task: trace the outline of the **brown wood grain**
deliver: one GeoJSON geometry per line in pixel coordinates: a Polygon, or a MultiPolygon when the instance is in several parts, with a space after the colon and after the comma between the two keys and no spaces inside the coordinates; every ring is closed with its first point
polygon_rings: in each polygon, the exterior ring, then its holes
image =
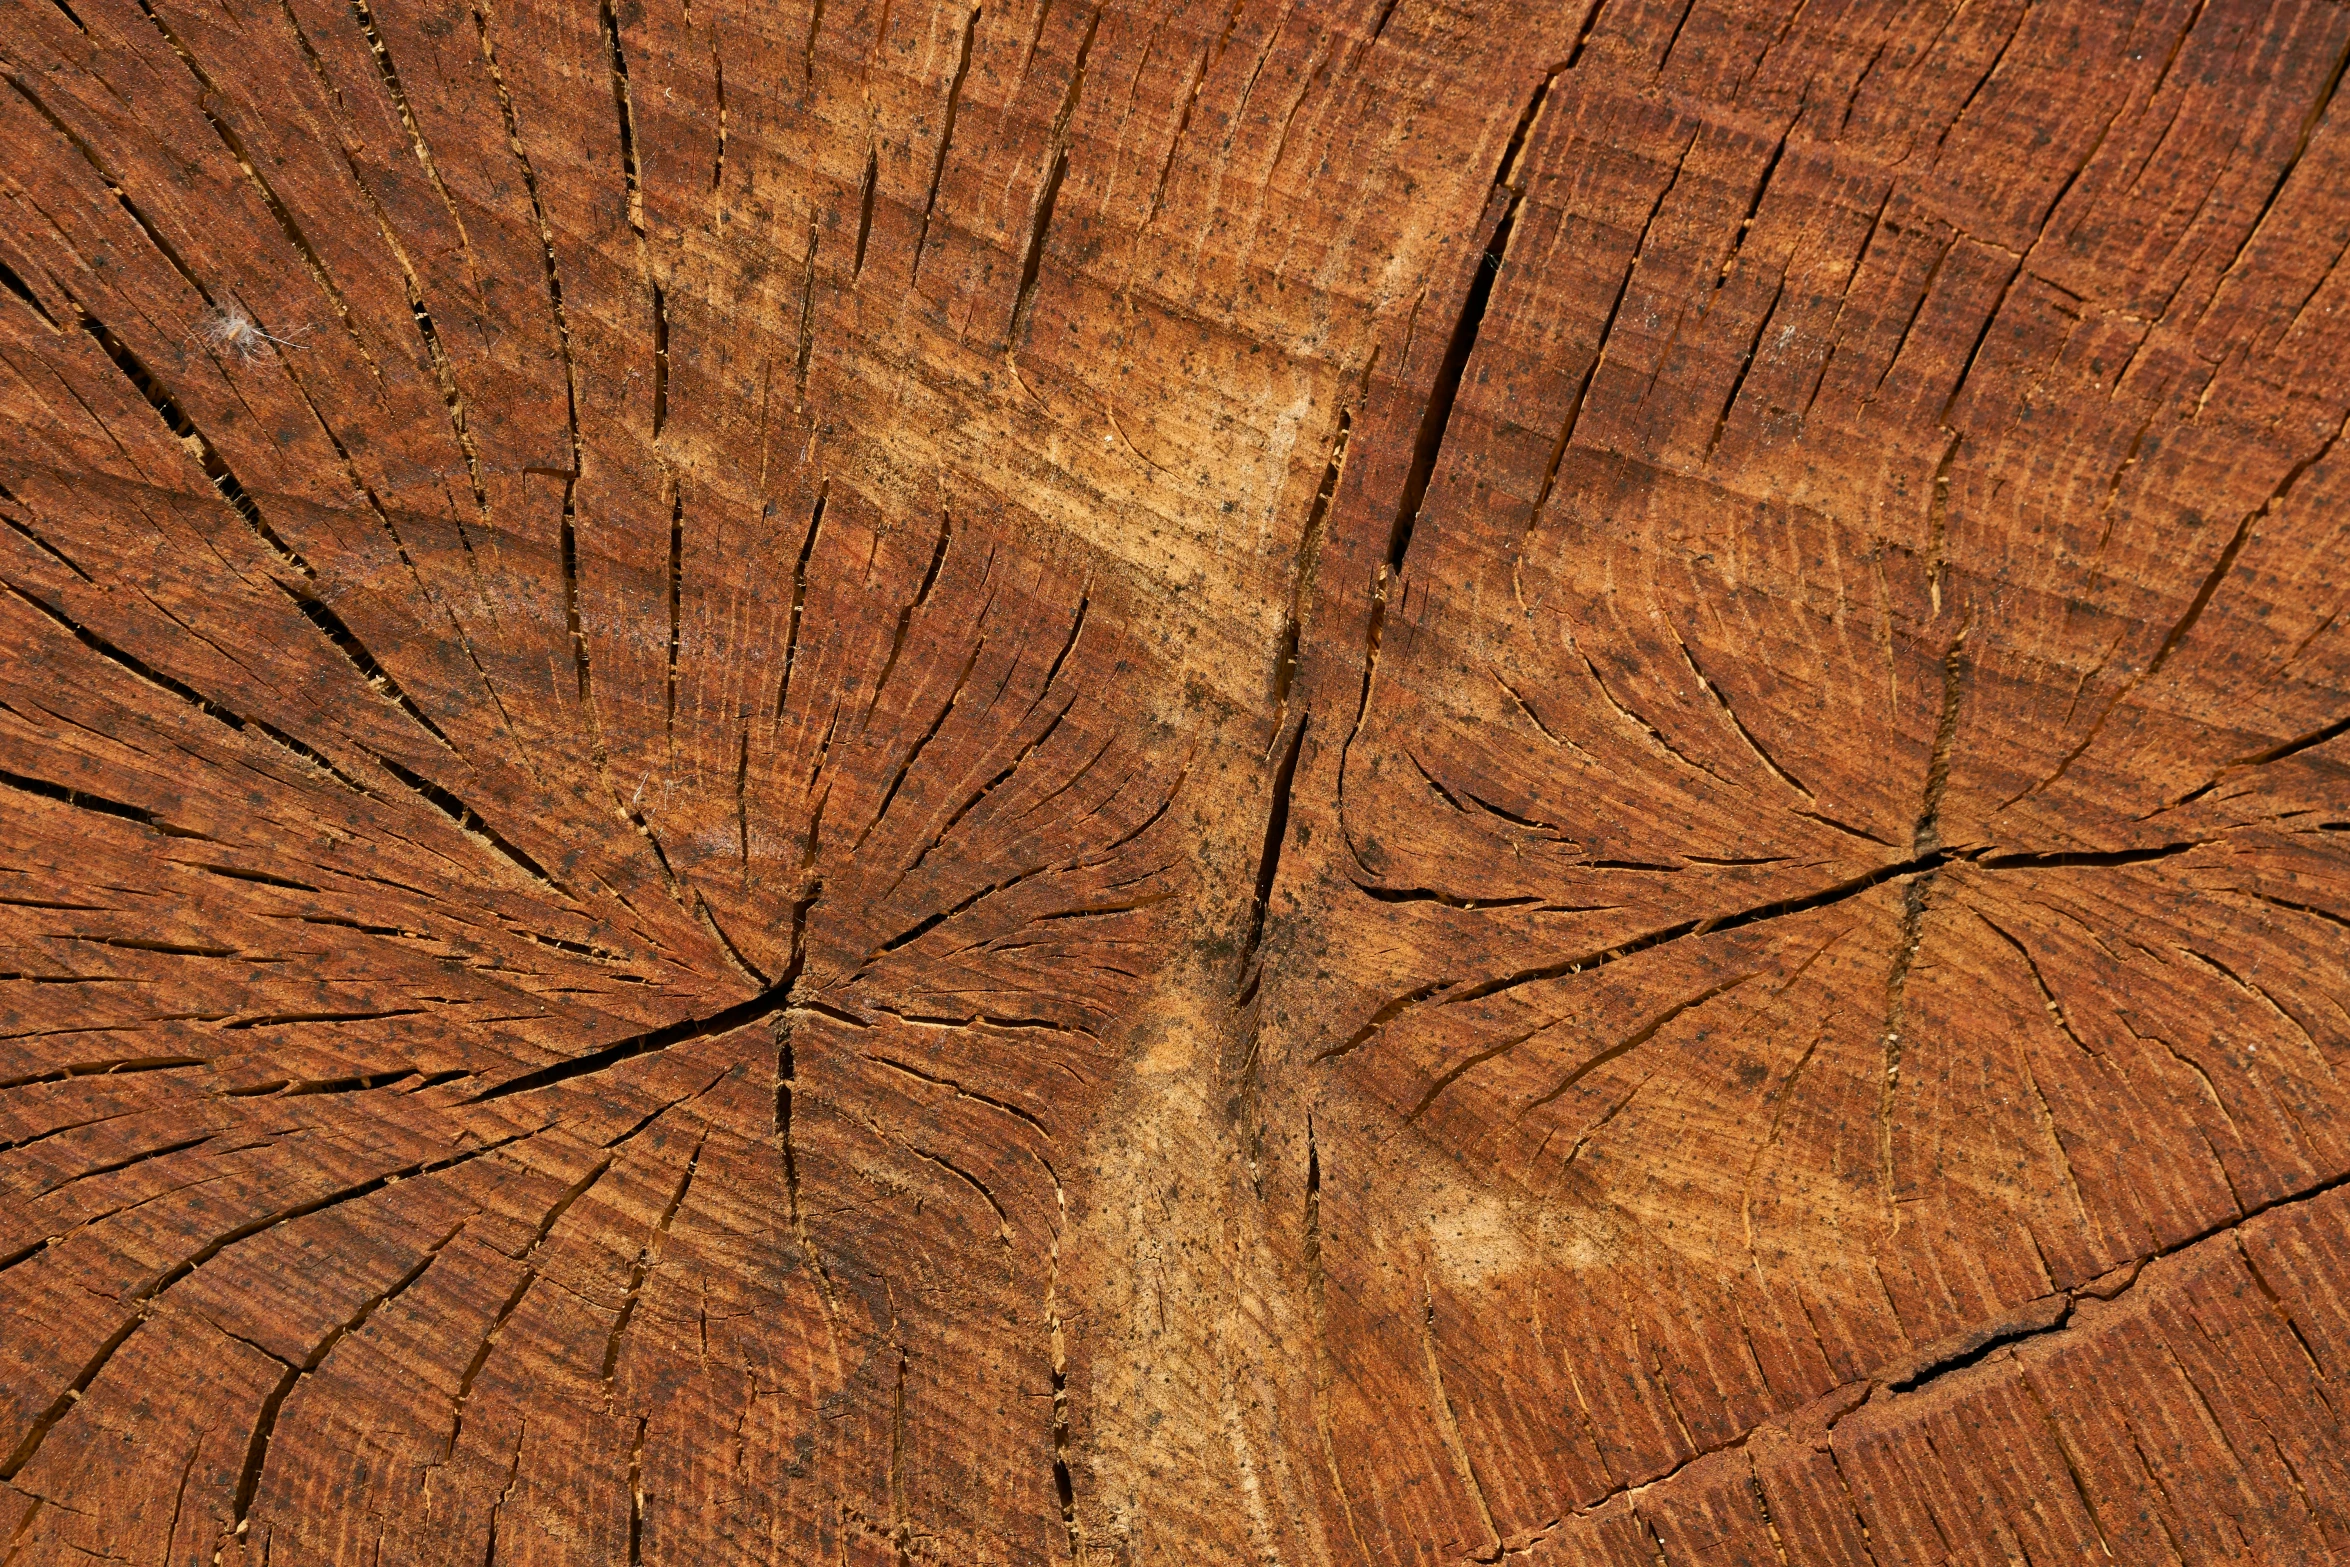
{"type": "Polygon", "coordinates": [[[1181,0],[1141,7],[1054,0],[0,0],[0,1564],[973,1564],[2320,1563],[2350,1560],[2350,575],[2349,11],[2331,0],[1181,0]]]}

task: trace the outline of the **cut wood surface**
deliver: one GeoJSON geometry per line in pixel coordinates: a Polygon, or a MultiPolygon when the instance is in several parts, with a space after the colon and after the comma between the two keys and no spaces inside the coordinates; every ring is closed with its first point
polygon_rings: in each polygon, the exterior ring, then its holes
{"type": "Polygon", "coordinates": [[[0,0],[0,1564],[184,1564],[1835,1564],[2350,1562],[2350,107],[2350,8],[2306,0],[0,0]]]}

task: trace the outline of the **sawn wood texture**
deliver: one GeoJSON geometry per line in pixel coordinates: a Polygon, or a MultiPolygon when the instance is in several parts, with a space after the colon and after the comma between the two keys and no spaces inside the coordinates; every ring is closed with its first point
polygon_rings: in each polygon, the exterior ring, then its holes
{"type": "Polygon", "coordinates": [[[3,0],[0,26],[0,1563],[47,1564],[1502,1564],[2325,1563],[2350,1559],[2350,266],[2350,10],[2332,0],[602,0],[3,0]]]}

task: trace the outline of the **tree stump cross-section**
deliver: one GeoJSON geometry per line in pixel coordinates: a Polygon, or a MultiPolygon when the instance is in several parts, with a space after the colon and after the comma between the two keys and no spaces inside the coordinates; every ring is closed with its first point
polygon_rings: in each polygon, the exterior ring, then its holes
{"type": "Polygon", "coordinates": [[[0,1567],[132,1564],[1922,1564],[2350,1561],[2350,142],[2350,10],[2331,0],[763,0],[0,0],[0,1567]]]}

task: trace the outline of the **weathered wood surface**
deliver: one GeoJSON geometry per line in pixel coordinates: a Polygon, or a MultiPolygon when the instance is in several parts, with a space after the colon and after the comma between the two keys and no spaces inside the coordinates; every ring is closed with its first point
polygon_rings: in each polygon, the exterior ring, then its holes
{"type": "Polygon", "coordinates": [[[815,0],[5,0],[0,40],[0,1560],[42,1563],[2038,1563],[2350,1559],[2350,860],[2349,452],[2350,10],[2319,0],[1561,0],[1519,4],[815,0]]]}

